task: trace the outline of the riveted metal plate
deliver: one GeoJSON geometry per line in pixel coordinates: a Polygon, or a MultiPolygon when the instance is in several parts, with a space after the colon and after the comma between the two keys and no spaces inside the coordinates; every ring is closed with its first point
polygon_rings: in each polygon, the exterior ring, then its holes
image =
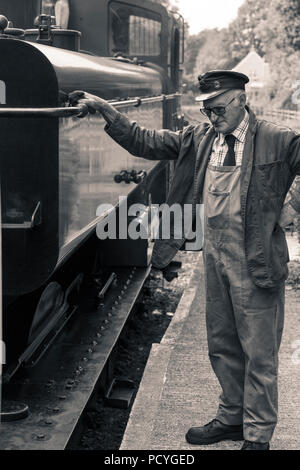
{"type": "Polygon", "coordinates": [[[141,289],[150,271],[149,267],[132,269],[123,268],[115,271],[117,275],[117,282],[109,289],[109,294],[97,308],[91,306],[89,299],[83,299],[78,311],[68,323],[55,342],[34,368],[23,368],[4,389],[4,395],[10,399],[28,404],[29,410],[29,416],[21,421],[0,424],[0,449],[42,450],[56,450],[65,449],[78,424],[82,413],[96,389],[99,379],[118,340],[119,336],[134,305],[141,289]]]}

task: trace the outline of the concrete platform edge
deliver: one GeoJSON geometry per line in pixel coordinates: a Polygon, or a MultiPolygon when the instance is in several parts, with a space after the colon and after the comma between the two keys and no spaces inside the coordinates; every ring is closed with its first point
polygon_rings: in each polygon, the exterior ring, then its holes
{"type": "MultiPolygon", "coordinates": [[[[172,351],[177,339],[178,339],[197,293],[197,284],[199,281],[199,270],[197,266],[192,273],[189,283],[184,291],[173,318],[164,336],[159,344],[153,344],[151,350],[140,385],[130,415],[120,448],[120,450],[143,450],[148,448],[151,438],[152,432],[164,385],[167,371],[172,351]]],[[[202,257],[202,252],[194,254],[199,258],[202,257]]]]}
{"type": "Polygon", "coordinates": [[[120,449],[121,450],[142,450],[146,449],[150,441],[157,410],[159,406],[167,369],[173,347],[169,345],[153,344],[139,389],[136,396],[130,415],[129,419],[120,449]]]}
{"type": "Polygon", "coordinates": [[[196,252],[195,255],[196,259],[199,259],[199,263],[196,263],[196,267],[193,271],[188,285],[185,289],[172,320],[160,344],[171,344],[176,342],[182,330],[185,321],[189,313],[199,288],[199,281],[201,268],[200,268],[202,261],[202,252],[196,252]]]}

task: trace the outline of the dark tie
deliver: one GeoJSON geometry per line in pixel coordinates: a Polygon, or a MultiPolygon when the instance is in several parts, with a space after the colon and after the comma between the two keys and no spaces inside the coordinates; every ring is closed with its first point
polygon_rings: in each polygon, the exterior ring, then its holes
{"type": "Polygon", "coordinates": [[[228,146],[228,151],[225,157],[223,164],[223,166],[234,166],[236,165],[234,147],[235,141],[236,139],[234,135],[230,134],[225,136],[225,139],[228,146]]]}

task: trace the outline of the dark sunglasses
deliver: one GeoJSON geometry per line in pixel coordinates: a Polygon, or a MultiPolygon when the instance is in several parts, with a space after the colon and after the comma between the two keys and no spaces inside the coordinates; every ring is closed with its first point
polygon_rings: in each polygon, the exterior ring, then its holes
{"type": "Polygon", "coordinates": [[[215,115],[219,116],[223,115],[226,113],[226,109],[229,105],[232,101],[233,102],[236,97],[235,97],[224,106],[218,106],[211,108],[200,108],[200,112],[205,116],[209,117],[210,118],[212,111],[215,115]]]}

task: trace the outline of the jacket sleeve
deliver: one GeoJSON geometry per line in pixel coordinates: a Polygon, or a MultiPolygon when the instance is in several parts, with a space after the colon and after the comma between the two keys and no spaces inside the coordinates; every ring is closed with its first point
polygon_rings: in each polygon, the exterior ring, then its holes
{"type": "Polygon", "coordinates": [[[173,160],[177,159],[180,150],[182,139],[182,135],[184,131],[180,131],[176,132],[168,130],[149,130],[140,126],[135,122],[131,121],[124,115],[119,113],[113,122],[105,126],[105,130],[113,139],[130,153],[135,156],[151,160],[173,160]]]}
{"type": "MultiPolygon", "coordinates": [[[[291,173],[294,177],[300,174],[300,135],[296,133],[292,132],[292,136],[291,141],[289,147],[288,158],[288,162],[290,169],[291,173]]],[[[300,184],[294,185],[290,192],[291,196],[289,203],[296,211],[300,213],[300,184]]]]}

